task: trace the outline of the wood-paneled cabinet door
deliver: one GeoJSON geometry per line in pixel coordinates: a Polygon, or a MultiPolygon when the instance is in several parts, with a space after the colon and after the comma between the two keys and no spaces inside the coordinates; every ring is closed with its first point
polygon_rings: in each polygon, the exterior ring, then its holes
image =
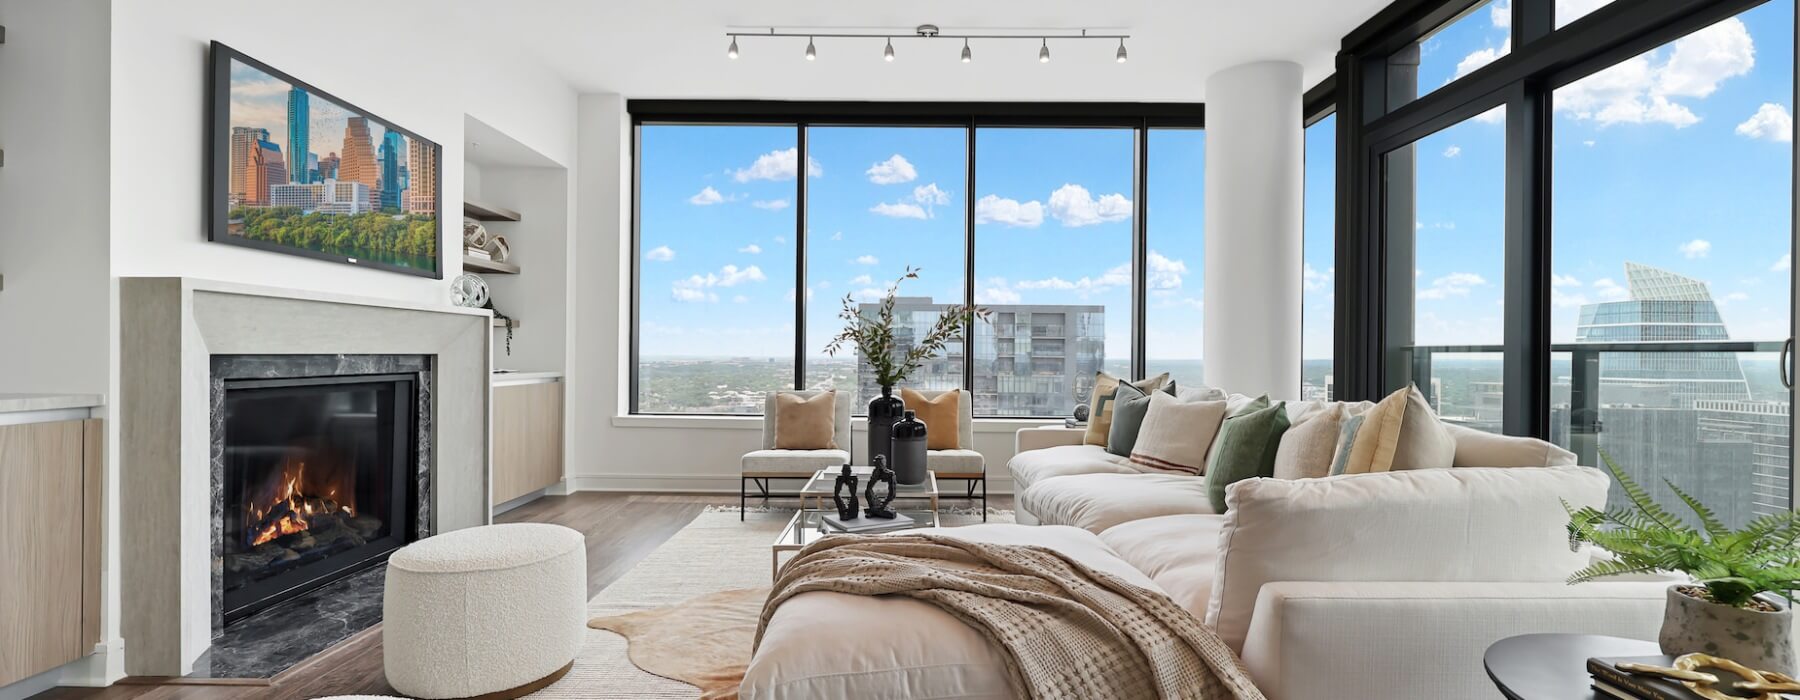
{"type": "Polygon", "coordinates": [[[563,477],[563,386],[559,381],[498,387],[493,390],[493,503],[499,504],[558,483],[563,477]]]}
{"type": "Polygon", "coordinates": [[[6,639],[0,646],[0,686],[58,667],[83,656],[93,641],[83,641],[84,553],[84,426],[81,420],[0,426],[0,627],[6,639]]]}

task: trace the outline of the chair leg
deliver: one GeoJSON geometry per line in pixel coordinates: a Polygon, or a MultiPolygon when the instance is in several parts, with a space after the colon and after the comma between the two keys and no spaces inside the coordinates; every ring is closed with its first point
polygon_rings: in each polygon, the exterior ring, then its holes
{"type": "Polygon", "coordinates": [[[745,512],[747,508],[747,486],[748,478],[740,478],[740,522],[745,521],[745,512]]]}
{"type": "Polygon", "coordinates": [[[983,523],[987,522],[988,516],[987,483],[984,474],[981,479],[981,494],[983,523]]]}

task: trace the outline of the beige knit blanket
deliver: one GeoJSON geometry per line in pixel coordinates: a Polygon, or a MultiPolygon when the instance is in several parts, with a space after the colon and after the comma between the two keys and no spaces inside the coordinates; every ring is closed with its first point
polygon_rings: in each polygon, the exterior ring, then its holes
{"type": "Polygon", "coordinates": [[[1239,660],[1216,634],[1162,593],[1142,588],[1110,574],[1092,569],[1047,548],[970,542],[933,534],[898,534],[881,536],[831,536],[803,548],[783,570],[763,608],[754,641],[758,647],[772,615],[789,597],[816,590],[868,596],[900,595],[931,603],[971,626],[1003,652],[1014,687],[1033,700],[1141,700],[1146,698],[1263,699],[1239,660]]]}

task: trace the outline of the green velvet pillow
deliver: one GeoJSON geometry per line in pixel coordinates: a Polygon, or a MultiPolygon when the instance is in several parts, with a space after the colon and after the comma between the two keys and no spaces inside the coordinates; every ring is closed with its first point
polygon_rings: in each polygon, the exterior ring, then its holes
{"type": "Polygon", "coordinates": [[[1129,383],[1120,383],[1112,399],[1112,420],[1105,449],[1112,454],[1128,458],[1134,446],[1139,432],[1150,405],[1150,394],[1129,383]]]}
{"type": "Polygon", "coordinates": [[[1226,486],[1243,479],[1273,476],[1275,459],[1281,437],[1290,425],[1283,401],[1271,404],[1265,395],[1223,421],[1209,456],[1205,475],[1207,491],[1215,512],[1221,515],[1227,511],[1226,486]]]}

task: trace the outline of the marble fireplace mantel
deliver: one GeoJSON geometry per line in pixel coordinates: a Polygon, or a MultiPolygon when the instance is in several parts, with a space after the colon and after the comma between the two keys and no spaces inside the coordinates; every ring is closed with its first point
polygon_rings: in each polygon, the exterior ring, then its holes
{"type": "Polygon", "coordinates": [[[425,355],[432,358],[433,442],[429,512],[434,533],[484,524],[490,519],[489,474],[490,311],[426,305],[189,278],[120,278],[120,323],[119,460],[121,512],[122,627],[128,675],[177,676],[186,674],[209,644],[212,630],[211,356],[218,355],[295,354],[425,355]]]}

